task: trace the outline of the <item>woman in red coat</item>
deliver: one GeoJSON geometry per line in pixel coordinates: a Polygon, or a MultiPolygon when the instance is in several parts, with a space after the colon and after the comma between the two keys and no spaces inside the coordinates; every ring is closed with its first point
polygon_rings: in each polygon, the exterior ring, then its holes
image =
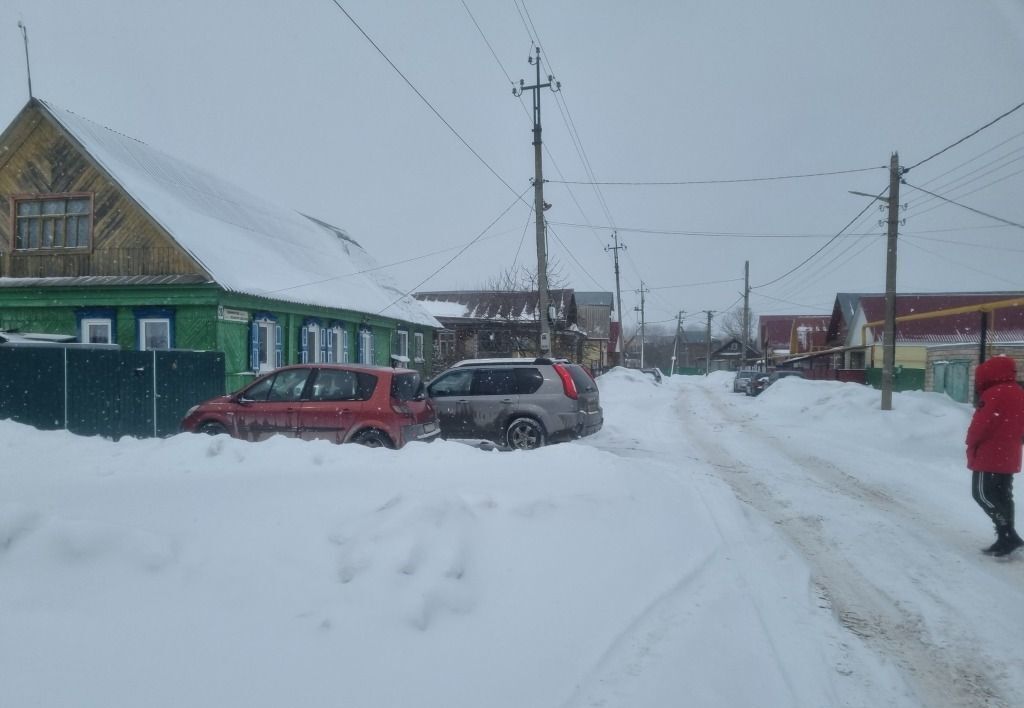
{"type": "Polygon", "coordinates": [[[1024,390],[1016,381],[1016,367],[1014,359],[1004,356],[996,356],[978,366],[975,375],[975,388],[981,396],[967,432],[967,467],[972,470],[972,493],[975,500],[994,522],[997,534],[997,541],[982,552],[996,556],[1006,556],[1024,544],[1014,527],[1014,505],[1012,493],[1013,475],[1021,471],[1022,461],[1022,439],[1024,435],[1024,390]]]}

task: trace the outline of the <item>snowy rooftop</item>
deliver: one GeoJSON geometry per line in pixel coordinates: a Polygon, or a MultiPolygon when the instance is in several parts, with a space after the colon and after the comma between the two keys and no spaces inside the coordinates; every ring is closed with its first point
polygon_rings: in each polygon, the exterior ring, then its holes
{"type": "Polygon", "coordinates": [[[441,325],[412,298],[407,296],[385,275],[366,251],[343,230],[261,199],[203,170],[187,164],[145,144],[45,102],[38,102],[92,157],[134,199],[226,290],[244,294],[379,315],[433,327],[441,325]]]}

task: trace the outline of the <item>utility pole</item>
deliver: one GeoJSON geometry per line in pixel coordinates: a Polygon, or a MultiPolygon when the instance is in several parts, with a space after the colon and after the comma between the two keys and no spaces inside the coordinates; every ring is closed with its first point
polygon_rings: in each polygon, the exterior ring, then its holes
{"type": "Polygon", "coordinates": [[[895,365],[896,282],[899,191],[901,172],[897,152],[891,154],[890,169],[890,183],[888,200],[887,246],[886,273],[885,313],[881,410],[887,411],[892,409],[893,378],[895,365]]]}
{"type": "Polygon", "coordinates": [[[673,351],[671,359],[670,376],[674,375],[675,366],[677,359],[677,353],[682,320],[685,312],[686,311],[680,310],[677,315],[677,326],[675,332],[673,347],[673,351]]]}
{"type": "Polygon", "coordinates": [[[645,293],[649,291],[645,287],[642,280],[639,291],[641,298],[641,303],[639,307],[634,307],[634,311],[639,311],[640,315],[641,356],[640,361],[640,365],[641,369],[645,367],[645,293]]]}
{"type": "Polygon", "coordinates": [[[540,64],[540,48],[536,47],[536,57],[530,57],[528,61],[536,67],[536,84],[529,86],[524,85],[524,80],[520,80],[518,87],[513,87],[513,95],[518,97],[527,90],[533,91],[533,125],[535,168],[534,185],[535,193],[536,241],[538,272],[538,308],[540,323],[538,346],[538,356],[545,356],[551,352],[551,343],[548,298],[547,251],[544,223],[544,212],[549,206],[543,200],[543,183],[540,88],[549,87],[554,93],[560,89],[560,82],[555,81],[553,76],[548,75],[546,83],[541,83],[540,64]]]}
{"type": "Polygon", "coordinates": [[[746,368],[746,360],[748,347],[749,315],[749,295],[750,291],[749,280],[749,261],[745,261],[744,274],[744,293],[743,291],[744,301],[742,331],[742,351],[740,361],[740,368],[746,368]]]}
{"type": "Polygon", "coordinates": [[[705,310],[707,319],[706,334],[706,369],[705,374],[706,376],[710,374],[711,355],[712,342],[711,344],[711,324],[714,311],[709,310],[705,310]]]}
{"type": "Polygon", "coordinates": [[[22,30],[26,61],[26,66],[28,85],[29,99],[33,98],[33,92],[31,78],[30,62],[27,33],[27,28],[21,20],[18,21],[18,27],[22,30]]]}
{"type": "MultiPolygon", "coordinates": [[[[613,230],[613,240],[614,246],[605,246],[605,251],[612,250],[614,257],[614,268],[616,288],[616,310],[618,319],[620,323],[620,340],[622,336],[621,328],[623,320],[623,314],[621,300],[619,257],[618,250],[627,248],[624,244],[620,245],[618,239],[617,230],[613,230]]],[[[624,353],[619,351],[618,354],[621,359],[624,353]]],[[[614,363],[622,364],[622,361],[614,363]]]]}
{"type": "Polygon", "coordinates": [[[883,342],[883,367],[881,385],[881,410],[887,411],[892,409],[893,382],[895,365],[896,278],[897,264],[898,213],[900,208],[899,199],[899,188],[903,171],[899,164],[898,152],[892,152],[890,162],[890,173],[889,196],[885,197],[854,191],[850,193],[875,199],[888,205],[885,308],[883,342]]]}

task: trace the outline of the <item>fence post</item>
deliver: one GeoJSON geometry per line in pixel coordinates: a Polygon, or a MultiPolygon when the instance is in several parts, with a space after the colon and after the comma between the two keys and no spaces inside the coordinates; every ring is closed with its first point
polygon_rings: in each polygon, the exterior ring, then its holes
{"type": "Polygon", "coordinates": [[[68,431],[69,421],[69,400],[68,361],[68,347],[63,347],[63,393],[64,429],[68,431]]]}
{"type": "Polygon", "coordinates": [[[158,392],[157,369],[157,349],[152,349],[152,384],[153,418],[153,438],[158,437],[158,392]]]}

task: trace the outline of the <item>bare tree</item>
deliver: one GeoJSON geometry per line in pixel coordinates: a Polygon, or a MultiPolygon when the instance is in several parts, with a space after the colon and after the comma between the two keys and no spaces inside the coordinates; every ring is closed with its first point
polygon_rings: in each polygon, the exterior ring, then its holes
{"type": "MultiPolygon", "coordinates": [[[[521,265],[505,269],[500,273],[485,280],[480,288],[485,291],[502,292],[527,292],[537,290],[537,270],[521,265]]],[[[563,269],[558,261],[551,260],[548,267],[548,290],[555,290],[564,288],[567,282],[563,269]]]]}
{"type": "MultiPolygon", "coordinates": [[[[733,338],[743,341],[743,309],[734,309],[725,313],[718,321],[718,332],[720,337],[725,340],[733,338]]],[[[757,344],[754,334],[754,315],[751,310],[747,324],[747,341],[750,346],[756,346],[757,344]]]]}

